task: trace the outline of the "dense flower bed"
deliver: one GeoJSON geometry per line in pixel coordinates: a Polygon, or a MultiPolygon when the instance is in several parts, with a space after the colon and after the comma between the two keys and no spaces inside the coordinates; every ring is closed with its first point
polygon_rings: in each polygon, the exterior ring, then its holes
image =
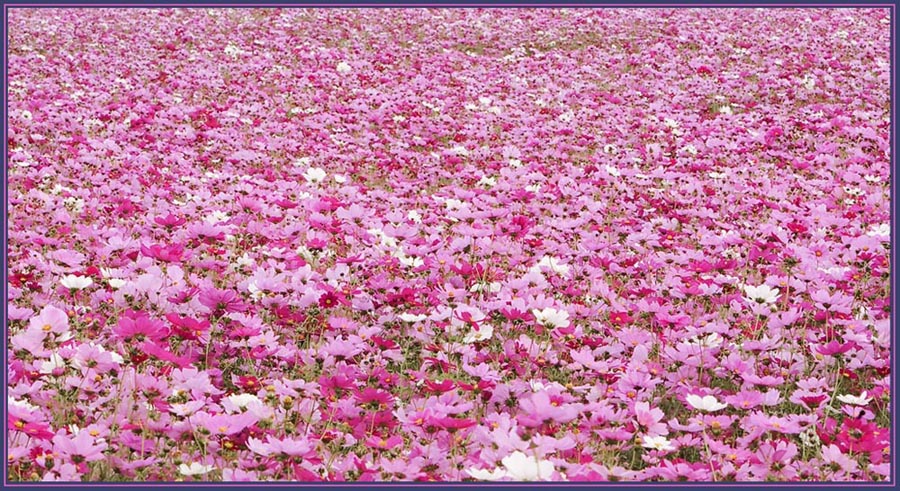
{"type": "Polygon", "coordinates": [[[487,10],[13,9],[9,17],[8,471],[13,480],[879,480],[890,475],[889,17],[887,9],[487,10]]]}

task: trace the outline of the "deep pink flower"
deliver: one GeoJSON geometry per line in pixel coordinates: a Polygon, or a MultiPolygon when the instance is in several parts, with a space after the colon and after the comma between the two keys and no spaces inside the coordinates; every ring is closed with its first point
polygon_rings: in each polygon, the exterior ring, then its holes
{"type": "Polygon", "coordinates": [[[161,225],[167,228],[173,228],[182,225],[186,223],[186,219],[182,217],[178,217],[170,213],[169,215],[155,217],[154,220],[157,224],[161,225]]]}
{"type": "Polygon", "coordinates": [[[397,435],[393,435],[386,438],[380,437],[382,436],[373,435],[365,441],[366,446],[380,450],[392,450],[403,443],[403,438],[397,435]]]}
{"type": "Polygon", "coordinates": [[[141,253],[145,256],[160,260],[160,261],[174,263],[180,262],[189,258],[190,254],[181,244],[174,244],[166,246],[159,244],[154,244],[149,246],[141,245],[141,253]]]}
{"type": "Polygon", "coordinates": [[[169,329],[161,322],[150,318],[146,312],[138,312],[129,310],[122,314],[116,327],[113,328],[113,333],[121,340],[130,340],[141,341],[146,340],[159,341],[169,334],[169,329]]]}

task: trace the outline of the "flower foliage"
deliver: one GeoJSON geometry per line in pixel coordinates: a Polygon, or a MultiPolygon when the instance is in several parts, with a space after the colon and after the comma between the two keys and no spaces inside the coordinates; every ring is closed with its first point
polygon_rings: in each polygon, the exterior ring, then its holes
{"type": "Polygon", "coordinates": [[[889,14],[888,9],[22,9],[9,10],[8,474],[14,481],[259,480],[795,481],[883,480],[890,475],[890,223],[889,14]]]}

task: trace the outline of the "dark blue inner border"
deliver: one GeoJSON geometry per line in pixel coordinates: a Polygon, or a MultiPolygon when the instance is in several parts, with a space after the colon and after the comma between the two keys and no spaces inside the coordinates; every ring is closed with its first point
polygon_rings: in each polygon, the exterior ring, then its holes
{"type": "MultiPolygon", "coordinates": [[[[786,2],[775,0],[758,0],[752,3],[729,0],[685,0],[676,3],[664,0],[645,0],[638,2],[601,2],[585,0],[570,0],[563,2],[528,0],[497,0],[488,2],[444,0],[440,2],[429,2],[418,0],[396,0],[389,2],[373,0],[344,0],[339,3],[276,0],[254,3],[230,0],[218,0],[201,2],[182,0],[170,0],[163,2],[137,2],[106,0],[94,0],[88,3],[68,0],[40,3],[29,0],[4,0],[3,23],[4,40],[3,61],[4,87],[8,87],[7,60],[8,45],[7,26],[9,8],[96,7],[110,6],[131,8],[150,7],[246,7],[287,6],[328,8],[341,7],[507,7],[716,7],[739,8],[757,7],[780,8],[805,7],[854,8],[867,7],[891,7],[891,145],[891,243],[895,244],[897,225],[895,209],[897,196],[893,178],[895,168],[896,134],[894,130],[895,112],[894,86],[896,82],[896,61],[895,36],[897,28],[895,10],[898,0],[869,0],[857,3],[835,0],[797,0],[786,2]]],[[[5,466],[3,486],[25,489],[89,489],[93,487],[133,486],[152,487],[170,486],[181,489],[208,489],[212,487],[247,489],[262,487],[280,487],[363,488],[372,487],[423,488],[436,487],[447,489],[481,487],[494,489],[563,488],[596,487],[606,489],[626,489],[636,487],[735,487],[753,489],[757,488],[788,487],[846,489],[860,487],[897,488],[896,471],[897,459],[895,398],[891,398],[892,419],[891,436],[892,459],[891,480],[885,483],[632,483],[625,484],[545,483],[512,484],[506,483],[353,483],[203,483],[179,484],[174,482],[117,484],[105,483],[9,483],[5,466]]],[[[5,249],[8,245],[7,207],[9,202],[7,166],[3,166],[2,186],[5,199],[3,206],[4,225],[1,238],[5,249]]],[[[891,294],[892,306],[897,306],[896,271],[896,245],[891,249],[891,294]]],[[[3,270],[2,293],[6,298],[8,266],[6,253],[2,256],[3,270]]],[[[896,391],[896,358],[892,356],[891,388],[896,391]]],[[[3,150],[7,153],[7,119],[3,118],[3,150]]],[[[896,318],[892,310],[891,317],[892,339],[896,339],[896,318]]],[[[4,336],[3,343],[4,374],[6,369],[7,340],[4,336]]],[[[8,107],[7,94],[4,90],[4,107],[8,107]]],[[[4,440],[3,451],[6,456],[8,440],[4,440]]],[[[7,388],[5,384],[2,390],[5,402],[7,388]]],[[[3,414],[5,420],[6,406],[4,401],[3,414]]],[[[4,314],[4,327],[7,321],[4,314]]]]}

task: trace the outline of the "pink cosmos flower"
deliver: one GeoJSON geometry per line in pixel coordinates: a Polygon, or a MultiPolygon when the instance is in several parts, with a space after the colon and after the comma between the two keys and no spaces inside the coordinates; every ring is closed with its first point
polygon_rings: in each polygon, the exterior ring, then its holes
{"type": "Polygon", "coordinates": [[[76,464],[96,461],[105,458],[103,451],[107,449],[108,445],[107,443],[94,437],[87,431],[81,431],[73,437],[66,435],[57,435],[53,437],[54,451],[67,458],[76,464]]]}
{"type": "Polygon", "coordinates": [[[668,435],[668,430],[665,423],[661,422],[665,415],[661,409],[657,408],[651,409],[648,402],[637,402],[634,407],[635,419],[638,425],[641,429],[644,435],[651,437],[663,436],[668,435]]]}
{"type": "Polygon", "coordinates": [[[579,411],[578,406],[571,404],[567,404],[562,397],[557,396],[553,396],[544,391],[536,393],[529,398],[521,400],[519,405],[522,412],[517,416],[519,423],[528,426],[538,426],[546,422],[551,421],[562,423],[566,423],[578,417],[579,411]]]}
{"type": "Polygon", "coordinates": [[[213,312],[246,312],[250,307],[242,301],[238,293],[232,290],[221,290],[213,288],[209,288],[200,292],[199,299],[200,303],[208,308],[213,312]]]}
{"type": "Polygon", "coordinates": [[[66,312],[52,305],[46,305],[38,315],[29,319],[29,327],[32,329],[38,329],[47,332],[52,332],[56,334],[63,334],[69,330],[69,319],[66,312]]]}
{"type": "Polygon", "coordinates": [[[252,437],[247,440],[247,447],[253,452],[265,456],[276,456],[280,455],[305,457],[314,452],[315,448],[307,440],[295,439],[279,439],[270,435],[264,442],[252,437]]]}

